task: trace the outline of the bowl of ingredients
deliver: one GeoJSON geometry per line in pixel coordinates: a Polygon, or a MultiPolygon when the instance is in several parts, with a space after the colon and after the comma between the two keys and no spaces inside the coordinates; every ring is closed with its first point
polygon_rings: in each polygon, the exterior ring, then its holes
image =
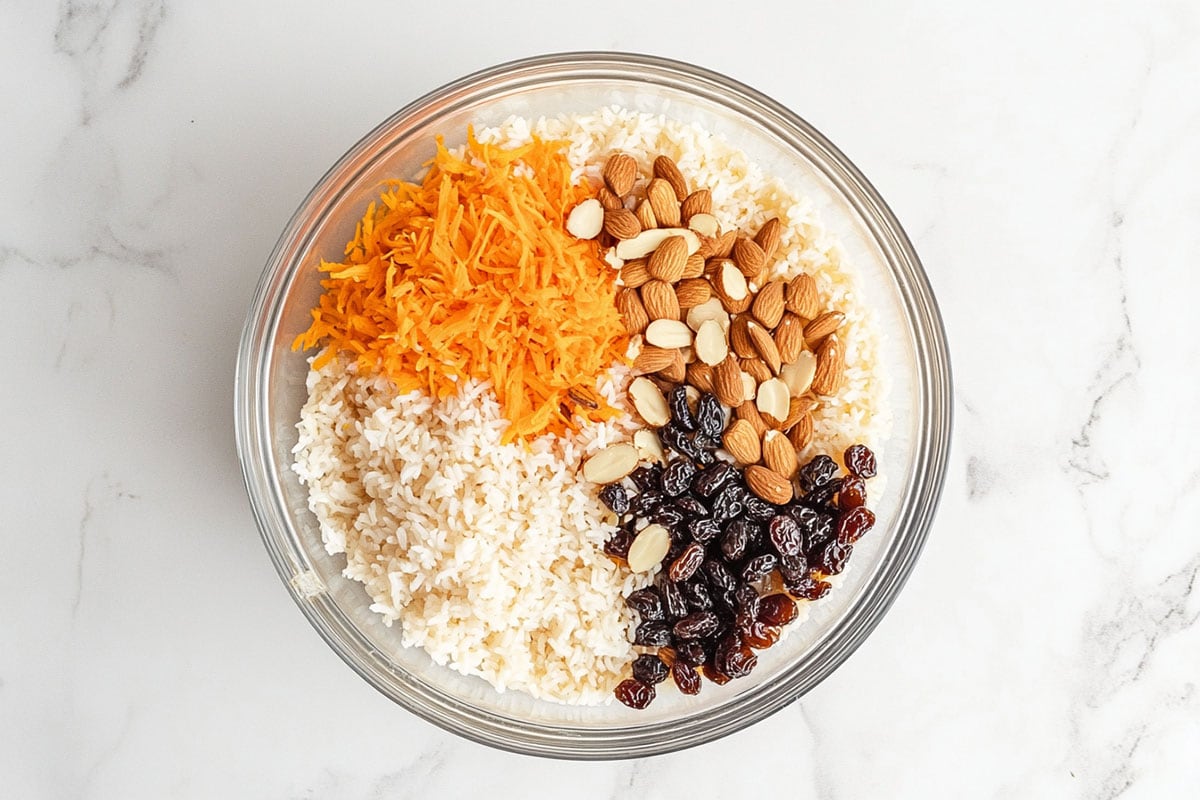
{"type": "Polygon", "coordinates": [[[781,105],[725,77],[683,63],[626,54],[576,53],[527,59],[470,75],[403,108],[355,145],[318,183],[286,226],[253,298],[239,353],[235,405],[239,455],[256,520],[274,564],[302,612],[334,651],[377,690],[421,717],[471,739],[522,753],[589,759],[636,757],[685,748],[742,729],[808,692],[849,656],[885,614],[920,553],[944,480],[951,422],[950,366],[940,316],[916,254],[893,214],[858,170],[814,129],[781,105]]]}

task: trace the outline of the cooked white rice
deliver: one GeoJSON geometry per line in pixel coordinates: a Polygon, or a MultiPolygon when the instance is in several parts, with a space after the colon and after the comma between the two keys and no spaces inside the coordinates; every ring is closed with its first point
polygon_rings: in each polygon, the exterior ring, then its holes
{"type": "MultiPolygon", "coordinates": [[[[383,378],[360,375],[342,359],[309,374],[307,402],[302,410],[294,470],[305,484],[328,552],[346,554],[345,575],[362,583],[387,625],[399,620],[404,645],[423,647],[436,662],[484,679],[500,690],[518,689],[539,698],[569,703],[605,703],[633,657],[634,614],[624,607],[623,595],[651,581],[652,575],[634,576],[602,554],[602,544],[615,531],[611,515],[576,470],[585,456],[611,443],[628,439],[638,425],[629,418],[582,426],[575,435],[502,445],[499,438],[506,422],[488,385],[469,381],[457,396],[438,403],[417,392],[401,395],[383,378]]],[[[772,215],[785,223],[778,256],[782,275],[804,270],[816,277],[823,301],[847,314],[841,331],[847,358],[846,386],[836,401],[814,416],[814,450],[836,454],[855,441],[869,442],[877,451],[890,421],[882,404],[883,386],[874,368],[878,345],[869,311],[863,306],[838,244],[823,232],[809,204],[769,178],[724,141],[692,127],[657,117],[606,108],[596,114],[530,122],[518,119],[476,133],[481,141],[516,145],[533,135],[571,139],[570,160],[579,173],[597,179],[604,156],[616,149],[633,155],[646,173],[655,155],[670,155],[694,185],[709,187],[721,225],[755,230],[772,215]]],[[[618,368],[602,389],[612,402],[622,404],[624,376],[618,368]]]]}

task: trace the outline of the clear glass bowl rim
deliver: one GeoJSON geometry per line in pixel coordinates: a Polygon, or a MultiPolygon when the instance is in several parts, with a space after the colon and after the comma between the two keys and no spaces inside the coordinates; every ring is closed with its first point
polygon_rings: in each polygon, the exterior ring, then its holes
{"type": "Polygon", "coordinates": [[[234,390],[236,445],[246,488],[258,528],[276,569],[296,604],[329,646],[368,683],[406,709],[447,730],[480,743],[523,754],[587,760],[631,758],[667,753],[709,742],[753,724],[793,702],[827,677],[865,640],[891,606],[923,549],[942,491],[949,454],[953,402],[949,355],[941,315],[919,258],[894,214],[859,170],[815,128],[778,102],[728,77],[688,63],[642,54],[610,52],[570,52],[544,55],[498,64],[445,85],[406,105],[361,139],[320,179],[290,219],[268,259],[251,304],[239,347],[234,390]],[[913,482],[906,487],[897,522],[897,532],[878,577],[825,640],[811,670],[786,673],[728,704],[679,723],[670,720],[645,726],[585,731],[500,717],[446,696],[386,667],[348,618],[324,595],[309,597],[294,578],[306,571],[308,559],[292,534],[289,515],[278,489],[280,478],[273,464],[265,398],[275,336],[291,254],[304,248],[305,230],[315,212],[371,163],[369,155],[400,126],[429,112],[474,103],[489,95],[556,81],[590,80],[599,78],[633,79],[690,93],[748,118],[807,157],[863,219],[893,274],[914,329],[919,418],[913,482]]]}

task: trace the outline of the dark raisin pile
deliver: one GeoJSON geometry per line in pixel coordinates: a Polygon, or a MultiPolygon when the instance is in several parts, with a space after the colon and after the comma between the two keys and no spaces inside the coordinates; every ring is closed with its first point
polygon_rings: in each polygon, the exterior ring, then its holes
{"type": "Polygon", "coordinates": [[[619,530],[604,547],[613,557],[624,558],[637,530],[647,523],[662,524],[671,534],[671,545],[654,585],[631,593],[626,602],[639,616],[634,643],[645,650],[632,664],[632,676],[616,687],[616,697],[631,708],[645,708],[655,697],[655,686],[669,677],[684,694],[699,693],[702,675],[719,685],[751,673],[757,665],[757,651],[775,644],[782,628],[797,616],[796,600],[819,600],[829,592],[828,576],[841,572],[853,551],[854,543],[874,526],[874,516],[867,506],[865,479],[875,475],[875,456],[863,445],[853,445],[843,456],[849,473],[839,477],[836,461],[822,454],[800,467],[796,500],[776,506],[750,493],[738,468],[716,457],[725,423],[720,403],[710,394],[704,394],[693,412],[681,398],[671,397],[672,421],[658,431],[668,459],[666,464],[642,464],[629,476],[633,489],[606,487],[602,499],[619,517],[619,530]],[[763,585],[783,588],[762,594],[763,585]]]}

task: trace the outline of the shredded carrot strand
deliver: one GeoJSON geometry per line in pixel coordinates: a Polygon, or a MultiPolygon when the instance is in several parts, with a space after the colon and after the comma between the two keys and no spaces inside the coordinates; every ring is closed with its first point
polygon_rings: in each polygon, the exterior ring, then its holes
{"type": "Polygon", "coordinates": [[[292,349],[326,347],[313,364],[317,369],[341,352],[353,357],[361,370],[384,374],[402,391],[421,389],[440,399],[454,394],[465,379],[490,380],[509,425],[504,441],[571,430],[574,414],[597,421],[617,414],[596,391],[597,377],[623,355],[628,341],[614,302],[613,271],[601,260],[596,242],[577,240],[565,231],[565,215],[594,192],[586,182],[573,183],[562,142],[537,140],[515,149],[481,144],[468,129],[466,152],[461,158],[447,150],[440,136],[427,176],[419,184],[395,181],[367,211],[345,249],[344,263],[320,262],[324,290],[307,331],[296,338],[292,349]]]}

